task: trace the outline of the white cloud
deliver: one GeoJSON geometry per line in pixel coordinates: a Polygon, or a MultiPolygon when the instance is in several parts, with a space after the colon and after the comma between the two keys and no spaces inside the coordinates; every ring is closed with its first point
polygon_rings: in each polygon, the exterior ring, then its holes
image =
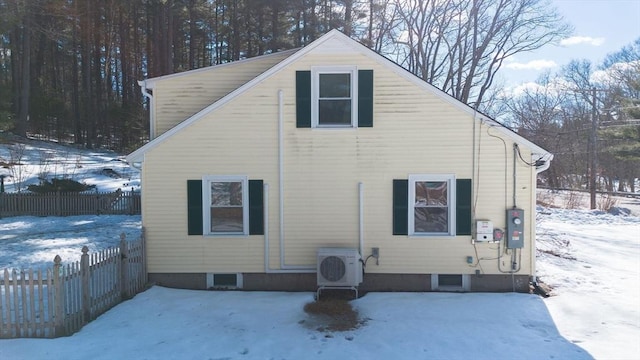
{"type": "Polygon", "coordinates": [[[557,63],[552,60],[533,60],[526,63],[513,62],[505,65],[506,68],[518,70],[544,70],[542,69],[557,67],[557,63]]]}
{"type": "Polygon", "coordinates": [[[502,92],[506,96],[511,96],[516,97],[521,96],[526,93],[545,93],[549,95],[557,95],[570,89],[571,85],[565,80],[559,77],[552,77],[546,83],[532,82],[528,82],[512,87],[507,88],[502,92]]]}
{"type": "Polygon", "coordinates": [[[510,88],[504,93],[509,94],[510,94],[517,97],[528,91],[531,92],[541,91],[544,90],[544,86],[541,85],[534,82],[526,82],[528,83],[523,83],[519,85],[512,88],[510,88]]]}
{"type": "Polygon", "coordinates": [[[615,63],[608,68],[601,70],[596,70],[591,74],[590,81],[601,84],[614,84],[620,81],[620,79],[633,79],[638,77],[637,73],[640,73],[640,60],[635,60],[637,61],[615,63]]]}
{"type": "Polygon", "coordinates": [[[574,45],[585,44],[594,46],[598,46],[602,45],[606,40],[602,37],[597,37],[597,38],[585,36],[574,36],[561,40],[560,45],[565,46],[570,46],[574,45]]]}

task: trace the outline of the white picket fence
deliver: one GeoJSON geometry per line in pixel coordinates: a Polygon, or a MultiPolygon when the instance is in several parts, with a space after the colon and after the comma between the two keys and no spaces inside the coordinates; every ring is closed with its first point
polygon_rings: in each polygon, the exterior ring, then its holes
{"type": "Polygon", "coordinates": [[[119,246],[90,254],[86,246],[82,248],[81,261],[62,265],[62,258],[56,256],[52,267],[44,271],[31,269],[18,271],[4,269],[0,282],[0,338],[50,338],[70,335],[78,331],[86,324],[122,301],[130,298],[144,290],[147,281],[144,232],[141,238],[134,241],[127,241],[122,233],[119,246]]]}

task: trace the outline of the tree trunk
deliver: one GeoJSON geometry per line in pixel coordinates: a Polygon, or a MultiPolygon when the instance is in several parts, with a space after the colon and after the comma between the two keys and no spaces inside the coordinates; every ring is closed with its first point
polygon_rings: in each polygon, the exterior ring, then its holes
{"type": "Polygon", "coordinates": [[[21,41],[22,47],[22,52],[20,90],[20,99],[18,117],[15,126],[15,134],[26,138],[29,117],[29,108],[31,88],[31,78],[30,74],[31,66],[31,46],[30,19],[29,10],[26,10],[24,16],[23,21],[21,41]]]}

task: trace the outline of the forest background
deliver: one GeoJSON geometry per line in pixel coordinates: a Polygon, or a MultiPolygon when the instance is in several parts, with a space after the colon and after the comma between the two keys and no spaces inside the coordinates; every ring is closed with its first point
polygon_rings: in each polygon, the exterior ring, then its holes
{"type": "Polygon", "coordinates": [[[600,65],[576,58],[556,73],[546,73],[533,85],[516,92],[506,91],[496,76],[506,60],[549,44],[554,44],[571,35],[572,29],[547,0],[135,0],[0,0],[0,131],[74,144],[88,148],[107,148],[127,153],[148,141],[148,108],[137,84],[138,80],[224,63],[303,46],[310,43],[331,29],[337,29],[461,101],[496,119],[556,155],[550,169],[541,174],[540,182],[547,187],[635,192],[640,171],[640,38],[606,57],[600,65]]]}

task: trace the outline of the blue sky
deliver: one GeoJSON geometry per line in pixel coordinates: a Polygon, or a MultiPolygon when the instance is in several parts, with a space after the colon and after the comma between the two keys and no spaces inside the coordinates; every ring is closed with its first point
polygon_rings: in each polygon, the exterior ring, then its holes
{"type": "Polygon", "coordinates": [[[517,55],[505,64],[501,73],[504,83],[508,86],[517,86],[523,83],[535,81],[537,77],[545,71],[555,72],[568,63],[573,59],[587,59],[597,66],[601,63],[607,54],[617,51],[640,37],[640,0],[552,0],[552,4],[557,8],[559,12],[574,28],[574,32],[571,37],[564,40],[561,45],[548,45],[533,52],[517,55]]]}

